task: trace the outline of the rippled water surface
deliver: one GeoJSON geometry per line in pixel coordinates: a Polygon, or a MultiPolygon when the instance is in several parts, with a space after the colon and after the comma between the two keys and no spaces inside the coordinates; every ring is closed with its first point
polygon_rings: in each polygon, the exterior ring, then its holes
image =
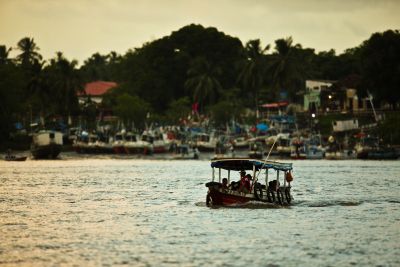
{"type": "Polygon", "coordinates": [[[100,159],[71,159],[66,160],[13,162],[0,161],[0,265],[36,265],[40,266],[69,265],[87,266],[98,265],[163,266],[389,266],[400,266],[400,161],[294,161],[294,180],[293,184],[294,206],[282,208],[269,205],[250,204],[239,208],[209,208],[205,206],[206,188],[204,184],[212,176],[209,161],[183,161],[100,159]]]}

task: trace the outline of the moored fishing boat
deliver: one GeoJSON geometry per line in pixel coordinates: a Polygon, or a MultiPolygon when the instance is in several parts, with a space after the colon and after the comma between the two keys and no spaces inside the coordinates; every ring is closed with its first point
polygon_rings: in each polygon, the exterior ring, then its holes
{"type": "Polygon", "coordinates": [[[200,153],[197,148],[193,148],[186,144],[182,144],[177,146],[172,157],[174,159],[182,159],[180,160],[187,159],[199,159],[199,153],[200,153]]]}
{"type": "Polygon", "coordinates": [[[211,160],[212,174],[212,181],[205,184],[208,189],[206,200],[206,205],[221,205],[244,204],[250,201],[276,203],[282,205],[289,205],[293,199],[290,192],[291,187],[290,183],[293,179],[291,174],[292,170],[292,164],[246,158],[232,158],[230,159],[211,160]],[[240,182],[231,182],[231,172],[240,172],[240,182]],[[270,181],[269,176],[270,170],[276,171],[276,179],[270,181]],[[265,184],[260,183],[258,178],[261,173],[264,173],[265,184]],[[280,185],[280,174],[283,174],[283,186],[280,185]],[[222,177],[222,170],[226,170],[226,176],[222,177]],[[215,174],[215,169],[218,169],[218,178],[215,174]],[[244,175],[246,171],[250,171],[251,174],[244,175]]]}
{"type": "Polygon", "coordinates": [[[115,154],[125,154],[126,152],[124,147],[125,141],[126,143],[125,136],[125,131],[122,131],[115,134],[114,140],[112,144],[112,148],[115,154]]]}
{"type": "Polygon", "coordinates": [[[45,159],[50,158],[54,159],[57,158],[61,151],[63,143],[63,134],[60,132],[48,130],[42,130],[32,135],[31,153],[35,159],[45,159]]]}
{"type": "Polygon", "coordinates": [[[125,136],[124,149],[127,154],[143,154],[141,155],[149,154],[153,154],[153,144],[151,143],[152,139],[151,138],[143,137],[140,141],[140,137],[136,134],[128,132],[125,136]]]}

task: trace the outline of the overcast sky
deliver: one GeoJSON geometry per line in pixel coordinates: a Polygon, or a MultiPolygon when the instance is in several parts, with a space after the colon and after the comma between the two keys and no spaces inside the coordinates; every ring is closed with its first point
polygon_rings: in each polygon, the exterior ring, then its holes
{"type": "Polygon", "coordinates": [[[251,39],[259,38],[264,46],[279,38],[292,36],[295,43],[299,43],[306,47],[314,48],[318,51],[334,49],[340,54],[345,49],[355,47],[368,38],[372,33],[389,29],[400,29],[400,0],[382,0],[378,1],[366,0],[306,0],[302,1],[266,0],[101,0],[0,0],[0,44],[4,44],[8,47],[15,47],[18,41],[24,37],[33,37],[45,59],[54,58],[56,51],[61,51],[70,59],[77,59],[81,63],[95,52],[106,54],[113,50],[123,55],[129,48],[140,47],[143,43],[168,35],[182,27],[192,23],[215,27],[226,34],[237,37],[244,43],[251,39]]]}

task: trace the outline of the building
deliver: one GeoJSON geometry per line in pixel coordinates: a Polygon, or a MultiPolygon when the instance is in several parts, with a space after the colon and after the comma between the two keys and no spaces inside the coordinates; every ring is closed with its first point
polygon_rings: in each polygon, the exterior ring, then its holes
{"type": "Polygon", "coordinates": [[[306,91],[304,95],[304,105],[303,107],[305,111],[308,111],[313,109],[318,110],[321,106],[321,95],[323,91],[327,91],[335,82],[334,81],[320,80],[306,80],[306,91]]]}
{"type": "Polygon", "coordinates": [[[303,110],[308,111],[315,112],[319,111],[324,112],[360,112],[368,110],[368,98],[362,99],[358,97],[356,89],[346,87],[346,86],[335,81],[313,80],[306,80],[306,91],[304,95],[304,103],[303,110]]]}
{"type": "Polygon", "coordinates": [[[80,104],[84,104],[90,101],[99,104],[101,103],[104,95],[112,89],[118,86],[118,84],[114,82],[104,81],[96,81],[85,84],[84,90],[83,92],[78,94],[79,105],[80,104]]]}

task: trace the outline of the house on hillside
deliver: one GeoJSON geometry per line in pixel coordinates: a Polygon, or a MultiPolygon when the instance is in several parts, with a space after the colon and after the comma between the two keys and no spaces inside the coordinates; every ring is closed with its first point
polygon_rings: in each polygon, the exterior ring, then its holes
{"type": "Polygon", "coordinates": [[[114,82],[104,81],[96,81],[85,84],[84,90],[83,92],[78,94],[79,105],[80,104],[84,104],[89,102],[90,101],[99,104],[101,103],[104,95],[105,94],[114,88],[118,86],[118,84],[114,82]]]}
{"type": "Polygon", "coordinates": [[[339,82],[322,80],[306,80],[306,91],[304,95],[304,105],[303,107],[305,111],[309,111],[314,113],[318,111],[323,112],[355,112],[366,111],[368,108],[368,99],[364,98],[362,99],[358,97],[356,89],[350,88],[339,82]]]}
{"type": "Polygon", "coordinates": [[[321,106],[321,96],[323,92],[328,90],[335,82],[336,81],[318,80],[306,80],[306,91],[304,95],[304,105],[303,107],[305,111],[311,111],[316,112],[321,106]]]}

